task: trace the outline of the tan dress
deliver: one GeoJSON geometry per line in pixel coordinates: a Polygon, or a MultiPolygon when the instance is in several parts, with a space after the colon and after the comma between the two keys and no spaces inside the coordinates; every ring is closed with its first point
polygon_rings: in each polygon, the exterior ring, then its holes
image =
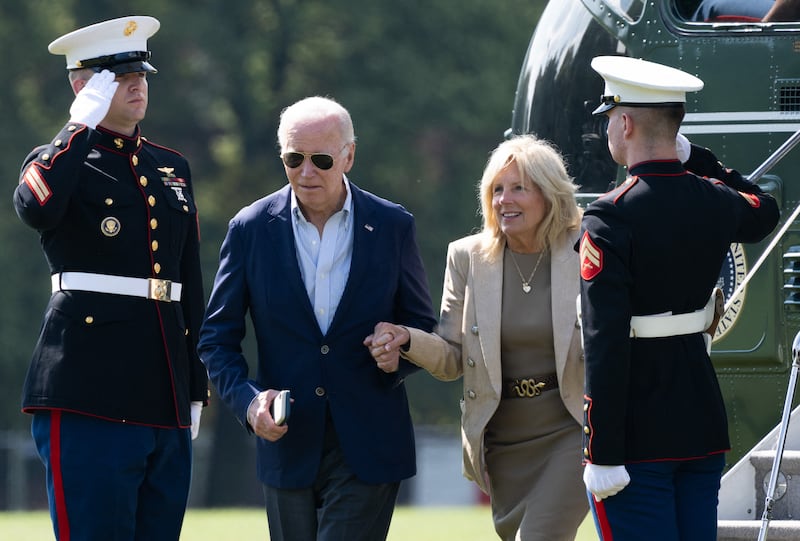
{"type": "MultiPolygon", "coordinates": [[[[485,438],[493,517],[497,533],[503,540],[540,541],[571,541],[588,511],[588,503],[582,478],[580,426],[565,408],[557,389],[552,389],[532,398],[503,398],[487,428],[485,438]]],[[[503,380],[555,373],[550,293],[550,253],[545,253],[531,283],[532,290],[527,294],[522,291],[522,281],[507,248],[504,257],[501,334],[501,360],[503,380]]],[[[515,254],[516,261],[526,279],[535,266],[539,254],[515,254]]]]}

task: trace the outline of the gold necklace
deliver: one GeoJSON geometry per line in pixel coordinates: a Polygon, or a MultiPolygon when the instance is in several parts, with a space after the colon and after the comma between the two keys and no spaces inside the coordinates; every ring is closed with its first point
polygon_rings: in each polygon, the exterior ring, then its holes
{"type": "Polygon", "coordinates": [[[536,272],[546,250],[541,251],[533,270],[531,274],[527,280],[525,280],[524,276],[517,262],[513,252],[510,248],[509,250],[510,255],[522,282],[522,288],[523,292],[527,294],[531,292],[532,288],[530,284],[533,279],[536,272]]]}

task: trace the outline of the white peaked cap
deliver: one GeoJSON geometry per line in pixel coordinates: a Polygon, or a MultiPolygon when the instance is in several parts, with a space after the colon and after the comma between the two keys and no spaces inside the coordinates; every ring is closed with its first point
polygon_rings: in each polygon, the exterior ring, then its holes
{"type": "Polygon", "coordinates": [[[156,71],[149,63],[149,53],[146,40],[158,31],[160,23],[157,19],[147,16],[127,16],[98,23],[75,30],[58,38],[48,45],[48,49],[52,54],[65,55],[68,70],[84,68],[101,69],[108,69],[117,73],[125,73],[135,71],[156,71]]]}
{"type": "Polygon", "coordinates": [[[591,67],[601,75],[605,81],[604,94],[601,98],[602,103],[592,114],[603,114],[617,105],[658,107],[686,103],[686,92],[697,91],[703,88],[704,84],[702,80],[681,70],[653,62],[622,56],[598,56],[592,60],[591,67]]]}

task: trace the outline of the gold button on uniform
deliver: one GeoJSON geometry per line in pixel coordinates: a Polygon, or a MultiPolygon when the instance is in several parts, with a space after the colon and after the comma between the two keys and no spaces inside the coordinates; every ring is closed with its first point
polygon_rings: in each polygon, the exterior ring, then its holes
{"type": "Polygon", "coordinates": [[[51,156],[47,153],[43,153],[45,154],[42,154],[41,159],[44,161],[48,161],[50,157],[51,156]]]}
{"type": "Polygon", "coordinates": [[[158,225],[158,223],[157,219],[153,218],[150,221],[150,226],[152,230],[153,230],[157,229],[158,225]]]}
{"type": "Polygon", "coordinates": [[[151,243],[151,248],[154,252],[158,250],[159,245],[157,240],[153,240],[151,243]]]}
{"type": "Polygon", "coordinates": [[[589,434],[590,432],[590,430],[588,426],[584,426],[584,432],[585,434],[589,434]]]}
{"type": "Polygon", "coordinates": [[[113,199],[111,198],[106,198],[104,201],[105,205],[108,206],[112,206],[113,204],[113,199]]]}
{"type": "Polygon", "coordinates": [[[183,205],[183,207],[182,207],[184,211],[185,212],[189,212],[189,207],[187,205],[183,205]]]}
{"type": "Polygon", "coordinates": [[[148,181],[147,177],[143,176],[141,176],[139,180],[140,185],[144,187],[145,187],[148,185],[148,181]]]}
{"type": "Polygon", "coordinates": [[[77,128],[78,127],[74,125],[70,125],[67,129],[71,132],[76,130],[77,128]]]}
{"type": "Polygon", "coordinates": [[[95,319],[91,316],[86,316],[85,319],[85,323],[90,325],[93,324],[94,320],[95,319]]]}
{"type": "Polygon", "coordinates": [[[156,203],[156,198],[152,195],[151,194],[148,198],[148,204],[152,207],[154,207],[156,203]]]}
{"type": "Polygon", "coordinates": [[[138,156],[134,155],[132,157],[132,164],[135,166],[139,165],[138,164],[138,156]]]}
{"type": "Polygon", "coordinates": [[[62,145],[62,141],[61,139],[57,139],[54,143],[55,146],[60,147],[62,145]]]}
{"type": "Polygon", "coordinates": [[[158,274],[159,274],[161,270],[161,266],[159,263],[155,263],[153,267],[155,273],[158,274]]]}

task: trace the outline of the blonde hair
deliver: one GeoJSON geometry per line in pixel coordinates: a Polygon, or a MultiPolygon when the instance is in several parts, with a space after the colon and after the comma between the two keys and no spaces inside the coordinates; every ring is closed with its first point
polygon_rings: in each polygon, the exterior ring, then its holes
{"type": "Polygon", "coordinates": [[[536,233],[536,241],[546,250],[566,231],[576,231],[579,227],[582,214],[576,203],[575,194],[577,187],[568,175],[562,157],[553,145],[532,135],[518,135],[503,142],[493,150],[488,160],[478,186],[483,222],[482,232],[483,238],[482,254],[486,260],[494,260],[500,256],[505,245],[505,238],[492,205],[493,195],[493,184],[498,175],[508,167],[516,167],[523,182],[527,187],[538,186],[546,203],[546,213],[536,233]]]}

